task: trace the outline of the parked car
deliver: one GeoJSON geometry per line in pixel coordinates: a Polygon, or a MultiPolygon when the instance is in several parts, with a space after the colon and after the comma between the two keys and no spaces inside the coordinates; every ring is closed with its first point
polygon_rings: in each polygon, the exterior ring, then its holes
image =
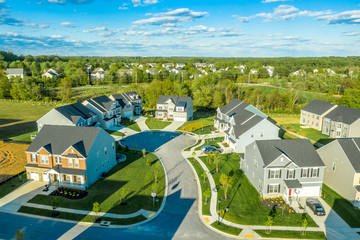
{"type": "Polygon", "coordinates": [[[306,201],[306,205],[312,210],[315,215],[321,216],[325,216],[326,214],[325,210],[321,203],[318,199],[314,198],[308,198],[306,201]]]}
{"type": "Polygon", "coordinates": [[[201,150],[206,154],[210,153],[217,152],[221,153],[223,151],[221,150],[223,149],[212,146],[207,145],[202,147],[201,146],[201,150]]]}

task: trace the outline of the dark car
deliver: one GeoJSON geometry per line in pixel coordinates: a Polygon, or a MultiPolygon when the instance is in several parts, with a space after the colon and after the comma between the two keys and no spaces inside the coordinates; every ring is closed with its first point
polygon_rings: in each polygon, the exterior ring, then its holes
{"type": "Polygon", "coordinates": [[[326,214],[325,210],[321,203],[318,199],[314,198],[308,198],[306,201],[306,205],[312,210],[315,215],[321,216],[325,216],[326,214]]]}
{"type": "Polygon", "coordinates": [[[206,154],[210,153],[217,152],[221,153],[221,149],[217,148],[213,146],[207,146],[209,145],[201,147],[201,150],[206,154]]]}

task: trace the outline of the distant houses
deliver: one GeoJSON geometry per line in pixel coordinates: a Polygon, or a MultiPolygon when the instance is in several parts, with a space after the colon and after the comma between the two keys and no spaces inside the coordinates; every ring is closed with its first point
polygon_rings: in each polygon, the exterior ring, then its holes
{"type": "Polygon", "coordinates": [[[126,118],[131,117],[135,114],[137,115],[141,114],[141,113],[143,109],[143,101],[140,95],[135,92],[123,92],[125,93],[111,95],[109,99],[115,100],[119,102],[122,108],[122,117],[126,118]]]}
{"type": "Polygon", "coordinates": [[[156,109],[155,113],[155,117],[162,120],[186,121],[188,121],[192,119],[193,115],[193,102],[191,97],[175,96],[167,96],[161,95],[158,100],[156,109]]]}
{"type": "Polygon", "coordinates": [[[105,75],[105,70],[102,68],[95,68],[91,73],[91,79],[98,80],[103,80],[105,75]]]}
{"type": "Polygon", "coordinates": [[[49,69],[44,69],[44,74],[42,74],[42,77],[49,78],[54,78],[59,77],[59,75],[57,71],[51,68],[49,69]]]}
{"type": "Polygon", "coordinates": [[[42,127],[36,138],[30,145],[26,151],[27,165],[25,166],[28,179],[45,182],[66,187],[86,189],[103,175],[116,165],[115,148],[114,138],[109,134],[100,128],[95,128],[68,126],[59,126],[47,125],[42,127]]]}
{"type": "Polygon", "coordinates": [[[7,68],[5,71],[5,75],[6,75],[8,79],[10,79],[14,77],[21,77],[19,78],[24,79],[24,69],[22,68],[7,68]]]}
{"type": "Polygon", "coordinates": [[[214,127],[220,131],[224,131],[225,135],[225,140],[234,151],[241,153],[245,152],[245,147],[256,140],[279,139],[279,128],[273,122],[269,121],[268,116],[253,106],[237,99],[235,99],[226,105],[222,106],[217,109],[217,114],[214,120],[214,127]]]}
{"type": "Polygon", "coordinates": [[[320,130],[323,134],[327,135],[332,138],[360,137],[360,109],[357,109],[334,104],[318,100],[314,100],[306,106],[301,110],[300,123],[313,128],[320,130]]]}

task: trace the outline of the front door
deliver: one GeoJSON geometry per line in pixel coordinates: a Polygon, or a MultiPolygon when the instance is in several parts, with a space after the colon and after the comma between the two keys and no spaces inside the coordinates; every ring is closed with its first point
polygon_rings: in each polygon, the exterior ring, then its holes
{"type": "Polygon", "coordinates": [[[291,196],[292,189],[289,189],[289,196],[291,196]]]}

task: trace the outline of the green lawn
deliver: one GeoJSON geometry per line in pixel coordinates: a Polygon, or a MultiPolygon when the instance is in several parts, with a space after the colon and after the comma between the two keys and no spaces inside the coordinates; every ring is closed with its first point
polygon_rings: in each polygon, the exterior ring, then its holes
{"type": "MultiPolygon", "coordinates": [[[[264,225],[271,210],[271,209],[263,206],[260,202],[260,195],[247,178],[239,168],[239,160],[240,162],[239,154],[235,154],[223,154],[219,155],[220,159],[219,168],[219,173],[215,173],[216,166],[212,163],[207,163],[206,157],[200,157],[207,166],[209,170],[213,173],[213,177],[218,188],[218,197],[222,200],[220,204],[221,210],[229,206],[229,211],[225,214],[224,218],[229,221],[240,224],[249,225],[264,225]],[[234,179],[234,185],[228,192],[228,199],[224,201],[224,192],[222,188],[220,188],[219,181],[221,173],[232,175],[234,179]]],[[[274,220],[274,225],[285,226],[301,226],[302,218],[302,214],[292,214],[285,212],[285,218],[280,218],[281,211],[277,211],[274,220]]],[[[308,214],[307,216],[308,220],[308,226],[317,226],[308,214]]]]}
{"type": "Polygon", "coordinates": [[[121,122],[124,123],[125,127],[126,127],[133,130],[137,132],[141,132],[141,130],[137,123],[133,120],[131,120],[127,118],[123,118],[122,117],[121,122]]]}
{"type": "Polygon", "coordinates": [[[280,126],[287,130],[294,132],[309,139],[315,141],[313,142],[318,142],[320,139],[320,142],[325,141],[327,144],[328,140],[328,136],[321,133],[322,132],[312,128],[301,128],[299,123],[295,123],[291,124],[281,124],[280,126]]]}
{"type": "Polygon", "coordinates": [[[145,122],[146,124],[149,128],[150,129],[163,129],[167,126],[171,124],[171,122],[168,122],[159,120],[155,120],[155,118],[153,117],[148,117],[145,122]]]}
{"type": "Polygon", "coordinates": [[[360,211],[359,209],[355,209],[352,204],[336,192],[329,187],[327,185],[323,184],[322,190],[323,192],[323,196],[325,193],[325,202],[352,228],[360,228],[360,211]]]}
{"type": "Polygon", "coordinates": [[[194,133],[200,135],[210,134],[212,132],[213,126],[206,126],[201,128],[200,128],[196,130],[192,131],[194,133]]]}
{"type": "MultiPolygon", "coordinates": [[[[94,217],[89,215],[76,214],[72,213],[64,212],[60,212],[60,215],[56,217],[52,216],[53,211],[44,209],[28,207],[27,206],[23,206],[17,211],[19,212],[48,217],[78,221],[85,222],[93,222],[94,217]]],[[[102,220],[107,221],[111,221],[111,224],[118,225],[128,225],[138,223],[146,220],[146,219],[143,215],[139,215],[139,216],[131,218],[121,219],[105,217],[101,217],[102,220]]]]}
{"type": "Polygon", "coordinates": [[[18,141],[30,141],[30,135],[37,131],[36,120],[37,120],[49,111],[56,106],[51,106],[43,105],[40,103],[19,102],[4,100],[0,100],[0,139],[12,139],[18,141]]]}
{"type": "Polygon", "coordinates": [[[130,150],[127,153],[123,147],[119,152],[127,156],[127,160],[114,167],[107,175],[108,177],[99,180],[88,189],[88,195],[82,199],[76,200],[68,199],[61,197],[38,195],[28,202],[47,205],[51,205],[53,198],[60,198],[62,202],[61,207],[86,210],[92,210],[92,206],[95,201],[100,203],[103,212],[107,212],[123,214],[133,213],[141,209],[153,211],[157,211],[159,208],[164,195],[165,183],[164,174],[161,165],[156,156],[148,152],[143,160],[141,151],[137,151],[136,155],[134,150],[130,150]],[[151,196],[153,189],[155,189],[159,200],[153,209],[153,204],[151,196]],[[127,206],[120,205],[119,201],[123,192],[127,197],[127,206]],[[154,170],[159,168],[159,184],[154,184],[154,170]],[[151,167],[146,166],[146,159],[149,159],[152,163],[151,167]]]}
{"type": "Polygon", "coordinates": [[[242,229],[226,225],[222,223],[218,224],[220,222],[216,221],[215,222],[211,224],[211,226],[223,232],[233,235],[237,236],[241,233],[242,229]]]}
{"type": "Polygon", "coordinates": [[[266,230],[253,230],[257,233],[262,237],[267,238],[277,238],[282,239],[280,238],[299,239],[326,239],[324,232],[316,232],[308,231],[307,230],[306,235],[302,235],[299,231],[290,231],[276,230],[272,230],[270,234],[266,234],[265,231],[266,230]]]}
{"type": "MultiPolygon", "coordinates": [[[[196,118],[194,117],[195,120],[188,121],[186,122],[180,127],[177,130],[192,132],[196,133],[197,132],[194,131],[208,126],[213,126],[214,124],[214,116],[209,116],[211,117],[201,118],[196,118]]],[[[197,134],[201,134],[199,133],[197,133],[197,134]]],[[[205,134],[204,132],[203,134],[205,134]]],[[[210,131],[209,132],[210,134],[210,131]]]]}
{"type": "Polygon", "coordinates": [[[121,132],[117,131],[107,130],[105,131],[112,135],[117,136],[125,136],[125,134],[121,132]]]}
{"type": "Polygon", "coordinates": [[[10,180],[9,180],[4,183],[0,184],[0,198],[1,198],[8,194],[14,190],[28,181],[27,178],[26,174],[25,172],[14,178],[10,180]],[[21,176],[21,180],[20,182],[20,177],[18,176],[21,176]]]}
{"type": "Polygon", "coordinates": [[[195,169],[199,178],[201,187],[202,195],[202,214],[205,215],[211,215],[210,210],[210,201],[211,195],[207,200],[206,197],[204,196],[204,192],[208,190],[210,190],[210,185],[207,177],[205,177],[205,182],[204,180],[204,176],[201,175],[205,172],[199,163],[193,158],[189,158],[188,160],[192,165],[195,169]]]}
{"type": "Polygon", "coordinates": [[[224,137],[218,137],[220,138],[206,139],[204,144],[194,149],[196,150],[196,151],[201,149],[201,147],[208,145],[217,147],[217,148],[221,147],[218,145],[219,142],[223,142],[224,141],[224,137]]]}
{"type": "Polygon", "coordinates": [[[195,145],[194,143],[194,145],[189,147],[184,150],[185,151],[190,151],[191,149],[192,148],[200,144],[202,142],[199,140],[198,139],[195,145]]]}

